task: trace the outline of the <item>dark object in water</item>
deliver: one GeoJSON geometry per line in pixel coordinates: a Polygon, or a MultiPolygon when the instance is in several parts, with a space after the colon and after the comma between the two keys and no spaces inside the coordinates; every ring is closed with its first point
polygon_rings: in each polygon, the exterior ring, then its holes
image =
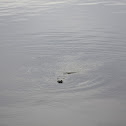
{"type": "Polygon", "coordinates": [[[63,80],[57,80],[58,83],[63,83],[63,80]]]}
{"type": "Polygon", "coordinates": [[[66,72],[63,74],[73,74],[77,72],[75,72],[66,72]]]}

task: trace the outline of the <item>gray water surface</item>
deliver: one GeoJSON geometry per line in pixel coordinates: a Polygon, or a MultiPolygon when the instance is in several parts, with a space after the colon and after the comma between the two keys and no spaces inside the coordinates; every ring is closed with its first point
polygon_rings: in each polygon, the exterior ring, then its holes
{"type": "Polygon", "coordinates": [[[62,0],[58,1],[54,0],[24,0],[20,1],[12,0],[0,0],[0,126],[78,126],[126,126],[126,43],[126,2],[123,0],[118,1],[116,0],[82,0],[62,0]],[[62,84],[57,83],[57,79],[63,80],[62,84]]]}

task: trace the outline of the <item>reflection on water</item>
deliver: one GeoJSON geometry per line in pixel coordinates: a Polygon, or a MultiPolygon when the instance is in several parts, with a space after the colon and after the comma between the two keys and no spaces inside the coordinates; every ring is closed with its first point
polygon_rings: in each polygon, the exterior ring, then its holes
{"type": "Polygon", "coordinates": [[[119,13],[126,11],[125,3],[123,0],[119,2],[115,0],[111,1],[95,0],[88,1],[88,0],[83,1],[79,0],[62,0],[58,1],[54,0],[25,0],[21,1],[11,0],[0,0],[0,59],[1,57],[0,66],[0,126],[36,126],[46,125],[48,126],[52,125],[57,126],[75,126],[79,124],[81,126],[85,125],[90,126],[104,126],[109,125],[113,126],[118,125],[124,126],[126,123],[125,118],[126,114],[126,95],[125,91],[126,87],[125,85],[126,79],[126,45],[125,41],[126,39],[125,34],[126,30],[124,24],[126,20],[125,13],[119,13]],[[63,80],[63,83],[57,83],[57,79],[63,80]]]}
{"type": "MultiPolygon", "coordinates": [[[[31,16],[40,14],[42,11],[46,12],[48,10],[52,11],[52,9],[59,8],[61,8],[65,6],[70,6],[77,5],[75,6],[82,5],[88,6],[92,5],[96,5],[113,6],[125,6],[126,4],[126,2],[122,0],[123,1],[112,0],[114,1],[105,0],[107,1],[101,0],[93,0],[89,1],[87,0],[83,1],[79,0],[52,0],[54,1],[50,0],[25,0],[19,1],[13,0],[7,1],[9,0],[0,0],[0,15],[1,17],[8,16],[16,16],[21,18],[23,16],[31,16]]],[[[16,19],[18,20],[20,19],[16,19]]]]}

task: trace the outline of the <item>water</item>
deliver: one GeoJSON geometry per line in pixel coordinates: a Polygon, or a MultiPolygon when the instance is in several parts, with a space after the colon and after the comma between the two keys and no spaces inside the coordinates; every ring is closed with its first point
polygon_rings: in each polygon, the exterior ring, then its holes
{"type": "Polygon", "coordinates": [[[0,126],[65,126],[63,125],[70,126],[104,126],[108,125],[113,126],[126,126],[125,116],[126,118],[126,76],[126,42],[125,44],[126,36],[125,37],[126,30],[126,2],[122,0],[118,2],[117,0],[110,1],[96,0],[86,1],[76,0],[63,0],[59,1],[51,0],[25,0],[21,1],[11,0],[0,0],[0,126]],[[57,79],[64,80],[61,84],[57,83],[57,79]]]}

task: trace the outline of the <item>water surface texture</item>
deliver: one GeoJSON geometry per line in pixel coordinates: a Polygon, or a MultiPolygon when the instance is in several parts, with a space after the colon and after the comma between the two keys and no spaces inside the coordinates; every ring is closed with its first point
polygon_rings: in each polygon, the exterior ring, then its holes
{"type": "Polygon", "coordinates": [[[126,0],[121,0],[60,0],[0,0],[0,126],[126,126],[126,0]],[[63,80],[63,83],[57,83],[57,80],[63,80]]]}

